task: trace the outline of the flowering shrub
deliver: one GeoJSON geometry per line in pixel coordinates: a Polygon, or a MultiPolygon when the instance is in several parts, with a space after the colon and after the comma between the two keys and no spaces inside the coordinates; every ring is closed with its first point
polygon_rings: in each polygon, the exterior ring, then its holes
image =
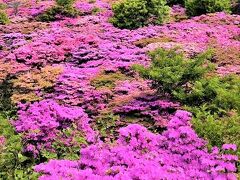
{"type": "MultiPolygon", "coordinates": [[[[159,179],[235,179],[237,158],[232,154],[239,155],[239,137],[237,133],[239,128],[239,82],[238,78],[226,75],[230,73],[237,75],[240,71],[238,54],[240,46],[239,35],[240,16],[222,12],[198,16],[187,20],[185,8],[178,5],[171,6],[169,23],[160,26],[156,25],[157,15],[156,9],[146,8],[149,14],[146,21],[147,26],[132,30],[116,28],[108,20],[115,16],[111,6],[116,0],[77,0],[70,5],[82,14],[76,18],[66,17],[66,8],[51,0],[38,1],[23,0],[15,16],[13,7],[6,7],[5,11],[13,23],[0,26],[0,113],[11,118],[0,121],[0,157],[2,179],[8,176],[13,179],[37,179],[31,168],[36,164],[36,171],[42,173],[42,179],[159,179]],[[151,57],[147,56],[148,52],[159,48],[168,49],[176,48],[176,52],[169,53],[159,71],[164,73],[163,84],[178,87],[179,93],[173,93],[171,88],[162,86],[162,90],[168,89],[169,93],[162,94],[160,88],[156,89],[151,86],[154,81],[143,79],[131,68],[133,64],[140,64],[147,68],[151,68],[151,57]],[[205,71],[208,64],[200,55],[210,47],[214,55],[207,59],[216,65],[216,70],[207,75],[205,71]],[[58,11],[52,22],[37,22],[35,18],[52,7],[52,15],[58,11]],[[189,113],[177,109],[185,109],[193,113],[193,121],[189,122],[189,113]],[[10,136],[5,134],[11,127],[10,136]],[[197,137],[194,128],[201,138],[197,137]],[[10,137],[18,139],[12,141],[10,137]]],[[[146,6],[155,1],[143,1],[146,6]]],[[[0,1],[6,4],[14,1],[8,0],[0,1]]]]}
{"type": "Polygon", "coordinates": [[[66,107],[58,105],[55,101],[51,100],[44,100],[42,101],[33,103],[32,105],[28,104],[24,104],[20,105],[21,110],[18,113],[18,119],[15,121],[13,123],[16,128],[17,132],[23,133],[23,139],[27,142],[27,146],[25,150],[34,154],[34,155],[38,155],[40,151],[44,149],[53,150],[52,143],[56,140],[57,134],[61,133],[61,130],[65,129],[71,126],[71,124],[76,123],[77,129],[83,133],[85,138],[89,141],[94,141],[94,132],[90,127],[88,123],[89,121],[88,117],[81,108],[73,107],[66,107]]]}
{"type": "Polygon", "coordinates": [[[157,24],[161,24],[167,20],[168,13],[169,9],[166,5],[166,1],[164,0],[157,1],[135,0],[126,0],[122,2],[121,1],[114,4],[113,6],[113,10],[114,16],[111,20],[114,25],[121,28],[127,28],[132,29],[144,26],[151,22],[151,21],[156,23],[157,24]]]}
{"type": "Polygon", "coordinates": [[[213,152],[208,153],[205,148],[205,142],[198,138],[194,131],[190,128],[189,123],[190,118],[188,112],[182,111],[178,111],[168,124],[168,129],[162,135],[158,135],[151,133],[145,128],[137,124],[133,124],[119,130],[119,137],[116,145],[112,146],[102,144],[92,145],[81,150],[81,159],[78,161],[69,161],[65,160],[61,161],[52,160],[46,164],[36,165],[35,170],[45,174],[39,178],[41,179],[62,178],[80,178],[94,179],[98,178],[107,179],[127,179],[140,178],[153,179],[161,177],[166,179],[173,178],[202,178],[206,179],[217,178],[229,179],[234,178],[233,172],[236,170],[234,164],[237,158],[236,156],[227,155],[223,156],[219,156],[219,151],[216,147],[213,152]],[[222,174],[223,170],[228,173],[222,174]]]}

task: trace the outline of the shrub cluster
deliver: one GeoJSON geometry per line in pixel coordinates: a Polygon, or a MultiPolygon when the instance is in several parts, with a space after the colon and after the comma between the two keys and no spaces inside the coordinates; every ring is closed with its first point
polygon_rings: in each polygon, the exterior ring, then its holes
{"type": "Polygon", "coordinates": [[[230,12],[231,8],[231,1],[229,0],[185,0],[185,5],[187,14],[190,16],[197,16],[202,14],[218,12],[223,11],[230,12]]]}
{"type": "Polygon", "coordinates": [[[164,94],[168,94],[176,100],[178,100],[185,105],[199,107],[197,106],[207,105],[208,109],[212,114],[222,112],[225,114],[233,109],[240,113],[240,79],[238,76],[230,75],[224,77],[220,77],[216,75],[207,73],[214,69],[212,64],[206,61],[211,58],[211,52],[204,53],[200,55],[193,59],[185,59],[183,55],[178,53],[173,50],[165,50],[159,49],[150,53],[150,57],[152,58],[152,63],[150,67],[146,68],[140,65],[135,65],[134,68],[145,78],[153,80],[153,84],[154,88],[157,88],[159,93],[164,94]]]}
{"type": "Polygon", "coordinates": [[[176,49],[172,49],[168,51],[161,49],[157,49],[157,50],[149,53],[152,60],[152,64],[149,68],[145,68],[140,65],[135,65],[134,68],[145,78],[153,80],[153,84],[154,88],[158,89],[158,93],[169,94],[179,94],[182,90],[184,86],[187,90],[187,84],[193,82],[202,77],[205,73],[209,71],[212,67],[211,65],[204,67],[202,66],[207,58],[210,58],[210,52],[201,55],[193,59],[186,60],[183,55],[184,54],[176,53],[176,49]]]}
{"type": "Polygon", "coordinates": [[[113,4],[112,8],[114,13],[114,15],[111,21],[114,25],[120,28],[124,28],[133,29],[152,23],[161,24],[167,21],[169,12],[169,8],[166,4],[166,0],[126,0],[118,2],[117,2],[113,4]]]}
{"type": "MultiPolygon", "coordinates": [[[[211,63],[206,60],[211,58],[211,53],[205,53],[198,56],[194,59],[185,59],[183,55],[176,53],[175,50],[165,50],[159,49],[150,53],[150,57],[152,58],[152,64],[146,68],[140,65],[135,65],[134,68],[144,77],[153,81],[153,86],[158,89],[158,93],[162,95],[167,94],[174,99],[180,101],[189,111],[193,112],[194,118],[193,123],[195,128],[199,135],[207,139],[211,146],[216,146],[220,147],[225,143],[234,143],[240,145],[239,137],[235,135],[240,129],[239,119],[240,105],[240,79],[238,76],[232,75],[221,77],[211,73],[212,67],[211,63]]],[[[240,152],[238,149],[238,155],[240,152]]]]}
{"type": "Polygon", "coordinates": [[[37,18],[37,20],[43,21],[45,22],[54,21],[63,17],[76,17],[79,13],[73,6],[73,4],[75,0],[56,0],[56,4],[58,4],[47,10],[42,14],[40,14],[37,18]]]}

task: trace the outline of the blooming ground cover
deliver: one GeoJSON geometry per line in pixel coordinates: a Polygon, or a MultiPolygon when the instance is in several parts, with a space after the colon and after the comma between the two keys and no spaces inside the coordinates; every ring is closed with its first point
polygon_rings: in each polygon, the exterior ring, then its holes
{"type": "MultiPolygon", "coordinates": [[[[160,48],[167,50],[172,49],[190,59],[209,50],[212,54],[210,62],[216,66],[208,76],[225,77],[232,74],[238,79],[240,72],[240,16],[221,12],[214,13],[188,18],[183,7],[175,5],[171,8],[170,19],[168,23],[161,25],[150,25],[132,30],[118,28],[112,25],[109,20],[113,15],[111,7],[112,1],[97,0],[93,1],[77,0],[73,5],[75,9],[81,13],[76,17],[58,17],[57,21],[47,22],[40,22],[37,17],[55,4],[52,0],[39,1],[22,1],[16,6],[8,6],[5,10],[11,22],[0,27],[0,179],[126,179],[238,179],[240,151],[238,147],[240,137],[239,93],[240,81],[233,80],[236,94],[235,102],[236,106],[227,110],[227,116],[211,114],[216,120],[211,127],[218,127],[223,129],[207,129],[197,119],[199,114],[181,101],[174,99],[168,94],[161,94],[152,85],[151,79],[145,79],[131,67],[137,63],[147,68],[151,63],[151,58],[148,53],[160,48]],[[212,138],[220,134],[220,143],[213,143],[212,138]],[[221,120],[228,125],[223,126],[221,120]]],[[[3,4],[10,4],[14,2],[1,0],[3,4]]],[[[220,94],[226,92],[221,88],[220,94]]]]}

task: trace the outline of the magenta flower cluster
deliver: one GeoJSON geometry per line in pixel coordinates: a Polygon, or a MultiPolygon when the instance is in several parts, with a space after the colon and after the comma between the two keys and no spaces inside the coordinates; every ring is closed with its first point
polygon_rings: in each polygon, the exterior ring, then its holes
{"type": "Polygon", "coordinates": [[[116,145],[108,145],[101,143],[89,146],[81,150],[81,160],[77,161],[59,160],[52,160],[46,164],[41,164],[36,166],[34,170],[46,174],[40,177],[41,180],[50,179],[109,179],[157,179],[160,177],[164,179],[235,179],[233,173],[236,169],[234,163],[238,158],[235,156],[222,156],[218,154],[218,149],[214,149],[210,154],[205,147],[205,142],[197,136],[195,132],[192,130],[189,122],[190,118],[190,113],[183,111],[177,111],[175,115],[170,121],[168,125],[168,129],[161,135],[150,133],[146,128],[136,124],[133,124],[119,130],[120,135],[116,145]]]}
{"type": "MultiPolygon", "coordinates": [[[[150,88],[149,82],[142,79],[132,72],[131,65],[136,64],[148,65],[150,60],[146,53],[156,48],[167,48],[180,47],[182,51],[191,56],[204,51],[213,42],[222,48],[232,47],[240,50],[240,42],[237,38],[240,33],[240,16],[223,13],[209,14],[178,22],[173,22],[160,26],[150,26],[134,30],[118,29],[108,22],[112,14],[109,3],[100,0],[90,3],[80,0],[76,0],[75,7],[85,14],[74,19],[68,18],[57,22],[35,24],[38,28],[37,30],[22,24],[23,16],[31,19],[55,3],[47,0],[39,2],[31,1],[21,6],[18,15],[14,18],[10,7],[7,11],[13,21],[10,25],[0,27],[0,65],[7,64],[9,68],[0,68],[0,75],[8,73],[9,77],[13,77],[49,66],[61,65],[63,70],[51,87],[51,91],[39,95],[43,100],[32,103],[20,103],[18,111],[18,119],[11,121],[18,133],[22,134],[23,139],[26,143],[25,151],[33,153],[37,157],[42,149],[52,150],[52,143],[61,135],[62,131],[76,124],[78,131],[82,133],[90,145],[81,149],[79,161],[61,160],[51,160],[47,163],[38,164],[34,171],[43,173],[40,179],[127,179],[187,179],[235,179],[237,157],[222,152],[236,150],[236,144],[225,144],[221,150],[215,147],[210,153],[206,147],[206,142],[199,138],[191,127],[190,114],[185,111],[175,111],[181,107],[178,102],[172,102],[165,97],[156,96],[154,90],[150,88]],[[137,124],[132,124],[119,129],[119,136],[114,144],[107,144],[98,138],[99,132],[93,130],[92,126],[100,112],[110,111],[124,120],[128,116],[136,114],[142,118],[153,120],[160,127],[166,129],[162,134],[155,134],[147,130],[144,126],[137,124]],[[91,83],[94,78],[116,73],[124,74],[125,79],[114,80],[112,88],[97,88],[91,83]],[[136,41],[154,38],[160,40],[147,45],[143,48],[135,45],[136,41]],[[100,8],[99,13],[91,14],[95,8],[100,8]]],[[[218,66],[219,74],[235,73],[240,72],[240,64],[233,67],[218,66]]],[[[172,12],[173,16],[184,15],[184,9],[175,5],[172,12]]],[[[1,136],[0,142],[6,141],[1,136]]]]}
{"type": "Polygon", "coordinates": [[[84,112],[82,108],[78,107],[67,107],[59,105],[55,101],[51,100],[43,100],[43,101],[32,103],[34,104],[21,104],[18,106],[22,109],[18,111],[18,118],[16,121],[12,121],[17,131],[18,132],[23,134],[23,139],[27,142],[26,151],[33,152],[36,156],[43,148],[47,149],[51,149],[52,142],[56,139],[58,133],[63,129],[70,127],[73,123],[77,126],[78,130],[84,133],[86,137],[85,138],[89,141],[94,141],[96,135],[89,125],[89,120],[88,115],[84,112]]]}

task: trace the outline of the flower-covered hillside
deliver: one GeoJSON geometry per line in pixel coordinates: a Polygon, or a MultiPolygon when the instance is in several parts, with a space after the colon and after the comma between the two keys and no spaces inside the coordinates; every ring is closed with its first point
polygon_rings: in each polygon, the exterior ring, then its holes
{"type": "MultiPolygon", "coordinates": [[[[140,27],[126,29],[117,26],[126,22],[128,26],[132,25],[128,18],[117,16],[118,4],[105,0],[80,0],[8,1],[2,0],[0,7],[2,15],[0,29],[0,174],[0,178],[7,179],[237,179],[239,166],[240,124],[240,78],[240,16],[223,11],[192,17],[188,17],[189,9],[179,5],[168,6],[164,0],[149,5],[146,1],[134,0],[142,6],[144,15],[150,19],[139,18],[140,27]],[[161,8],[162,14],[147,7],[161,8]],[[125,21],[114,20],[115,17],[122,17],[125,21]]],[[[118,2],[124,8],[137,8],[126,0],[118,2]]]]}

